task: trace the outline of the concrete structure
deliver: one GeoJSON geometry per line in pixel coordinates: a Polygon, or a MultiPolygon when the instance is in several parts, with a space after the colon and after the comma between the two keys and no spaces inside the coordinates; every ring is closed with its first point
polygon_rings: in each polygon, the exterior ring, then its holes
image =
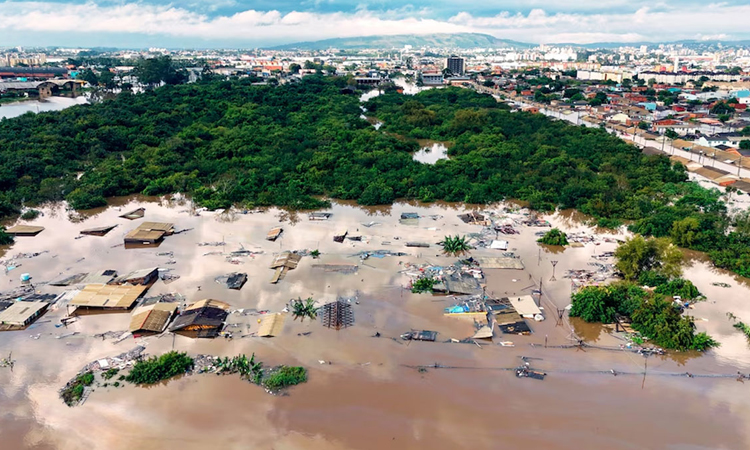
{"type": "Polygon", "coordinates": [[[446,59],[446,68],[454,75],[464,75],[464,58],[458,56],[452,55],[446,59]]]}

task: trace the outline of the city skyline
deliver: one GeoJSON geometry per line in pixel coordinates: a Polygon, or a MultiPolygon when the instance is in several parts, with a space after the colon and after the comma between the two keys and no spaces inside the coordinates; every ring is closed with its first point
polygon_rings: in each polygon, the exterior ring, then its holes
{"type": "Polygon", "coordinates": [[[750,5],[737,1],[706,4],[695,1],[677,2],[673,0],[654,4],[644,1],[626,2],[618,0],[594,2],[587,0],[575,3],[553,0],[545,3],[537,0],[490,2],[476,6],[443,1],[406,3],[387,0],[375,3],[361,3],[349,1],[315,0],[301,2],[226,0],[211,2],[199,0],[180,5],[156,1],[132,2],[59,0],[55,1],[0,1],[0,46],[27,46],[130,47],[156,46],[176,48],[244,47],[269,46],[331,38],[382,35],[475,32],[533,44],[556,43],[586,44],[600,42],[640,43],[685,40],[717,40],[726,41],[750,39],[750,33],[743,22],[732,19],[750,16],[750,5]]]}

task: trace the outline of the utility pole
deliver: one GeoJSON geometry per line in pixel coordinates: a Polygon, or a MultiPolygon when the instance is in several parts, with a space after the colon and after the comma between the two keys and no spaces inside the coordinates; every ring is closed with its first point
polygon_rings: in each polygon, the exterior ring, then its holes
{"type": "Polygon", "coordinates": [[[552,260],[551,262],[553,269],[553,273],[551,278],[550,281],[556,281],[555,274],[555,269],[558,262],[557,260],[552,260]]]}

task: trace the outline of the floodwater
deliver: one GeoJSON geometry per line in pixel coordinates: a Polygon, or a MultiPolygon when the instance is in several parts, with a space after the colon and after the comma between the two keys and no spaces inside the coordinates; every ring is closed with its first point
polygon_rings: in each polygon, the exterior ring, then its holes
{"type": "MultiPolygon", "coordinates": [[[[403,271],[406,263],[451,264],[434,244],[445,235],[478,232],[481,228],[459,221],[464,205],[423,205],[399,203],[387,208],[366,209],[335,202],[330,221],[309,221],[306,214],[275,210],[251,214],[206,212],[190,216],[190,201],[137,198],[114,199],[113,205],[71,219],[62,206],[43,208],[44,215],[31,223],[47,228],[35,238],[19,238],[3,257],[48,250],[0,278],[2,290],[18,286],[20,273],[30,273],[40,292],[59,293],[67,289],[40,284],[60,275],[111,268],[121,273],[152,266],[167,268],[182,278],[169,284],[159,281],[146,294],[182,293],[189,302],[208,297],[226,301],[234,308],[253,308],[279,312],[290,299],[311,296],[320,302],[356,295],[354,327],[338,331],[326,329],[318,322],[286,320],[282,334],[272,338],[240,337],[257,329],[257,316],[229,315],[235,339],[195,340],[180,336],[130,338],[120,342],[92,337],[99,332],[126,330],[130,317],[127,313],[83,316],[67,328],[55,328],[66,308],[50,311],[28,330],[0,333],[0,356],[13,351],[14,369],[0,368],[0,439],[8,449],[246,449],[518,448],[571,449],[587,448],[738,449],[749,448],[750,405],[744,400],[748,387],[732,378],[671,377],[671,373],[724,374],[750,371],[750,350],[744,337],[733,329],[725,312],[750,320],[749,288],[728,274],[708,269],[705,262],[695,261],[685,272],[709,298],[693,310],[699,330],[708,330],[723,346],[705,355],[685,354],[645,358],[629,352],[544,348],[545,337],[550,346],[572,343],[576,334],[598,345],[615,346],[621,342],[601,327],[564,320],[556,325],[554,310],[568,306],[572,284],[564,276],[567,269],[586,268],[593,255],[614,249],[615,244],[603,242],[552,254],[535,244],[537,228],[521,227],[521,234],[502,236],[525,262],[525,270],[486,270],[486,292],[499,296],[528,294],[543,282],[545,321],[532,323],[532,336],[496,335],[495,341],[514,341],[515,347],[445,343],[474,334],[472,321],[443,316],[443,309],[451,304],[448,297],[410,294],[403,271]],[[306,366],[310,381],[291,389],[286,396],[274,396],[233,376],[195,375],[152,387],[97,388],[82,407],[67,408],[56,393],[87,362],[128,351],[137,344],[145,345],[147,354],[156,355],[171,349],[225,356],[254,353],[267,366],[282,364],[306,366]],[[158,248],[126,249],[120,245],[125,234],[142,221],[173,222],[178,230],[190,230],[167,238],[158,248]],[[269,284],[273,271],[267,267],[276,251],[319,248],[320,260],[307,257],[278,284],[269,284]],[[550,373],[546,380],[519,379],[506,369],[519,365],[521,355],[530,357],[531,366],[550,373]],[[239,291],[228,290],[213,281],[216,276],[236,271],[248,273],[248,283],[239,291]],[[397,336],[413,328],[438,331],[438,342],[403,342],[397,336]],[[384,249],[405,252],[408,256],[361,260],[351,255],[365,250],[384,249]],[[356,274],[326,273],[313,264],[360,264],[356,274]],[[210,252],[227,252],[241,248],[264,253],[232,262],[210,252]],[[75,239],[81,229],[118,224],[105,236],[75,239]],[[401,212],[418,212],[422,217],[416,227],[398,224],[401,212]],[[130,221],[117,216],[142,205],[147,211],[144,219],[130,221]],[[333,243],[332,236],[342,229],[363,240],[333,243]],[[281,225],[285,230],[276,243],[264,240],[268,229],[281,225]],[[408,366],[436,364],[458,367],[420,372],[408,366]],[[432,243],[431,248],[406,248],[406,239],[432,243]],[[226,242],[220,248],[196,244],[214,241],[226,242]],[[710,285],[725,280],[730,289],[710,285]],[[631,374],[608,375],[610,369],[631,374]],[[80,334],[57,339],[74,330],[80,334]],[[156,255],[173,251],[173,257],[156,255]]],[[[545,218],[566,231],[594,231],[585,225],[554,214],[545,218]]],[[[476,249],[472,256],[498,255],[496,250],[476,249]]],[[[482,208],[499,211],[502,205],[482,208]]]]}
{"type": "Polygon", "coordinates": [[[64,109],[74,105],[87,104],[88,102],[87,98],[83,96],[79,96],[75,98],[61,97],[51,97],[41,101],[35,100],[18,102],[3,104],[0,108],[0,119],[5,118],[11,118],[19,116],[29,112],[35,113],[49,111],[56,111],[64,109]]]}
{"type": "Polygon", "coordinates": [[[424,146],[418,151],[413,154],[413,159],[422,163],[429,164],[435,164],[438,160],[445,159],[449,159],[447,152],[448,149],[444,143],[435,142],[424,146]]]}

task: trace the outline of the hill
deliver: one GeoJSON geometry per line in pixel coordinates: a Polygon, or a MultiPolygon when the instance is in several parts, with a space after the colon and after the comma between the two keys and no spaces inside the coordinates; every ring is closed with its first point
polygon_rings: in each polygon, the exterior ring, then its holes
{"type": "Polygon", "coordinates": [[[409,34],[388,36],[380,35],[329,39],[307,42],[301,42],[283,45],[272,48],[274,50],[324,50],[330,48],[358,50],[365,49],[378,49],[401,48],[405,45],[411,45],[416,48],[424,47],[455,48],[467,49],[472,48],[503,47],[526,48],[534,47],[531,44],[497,38],[491,35],[478,33],[437,33],[439,34],[419,35],[409,34]]]}

